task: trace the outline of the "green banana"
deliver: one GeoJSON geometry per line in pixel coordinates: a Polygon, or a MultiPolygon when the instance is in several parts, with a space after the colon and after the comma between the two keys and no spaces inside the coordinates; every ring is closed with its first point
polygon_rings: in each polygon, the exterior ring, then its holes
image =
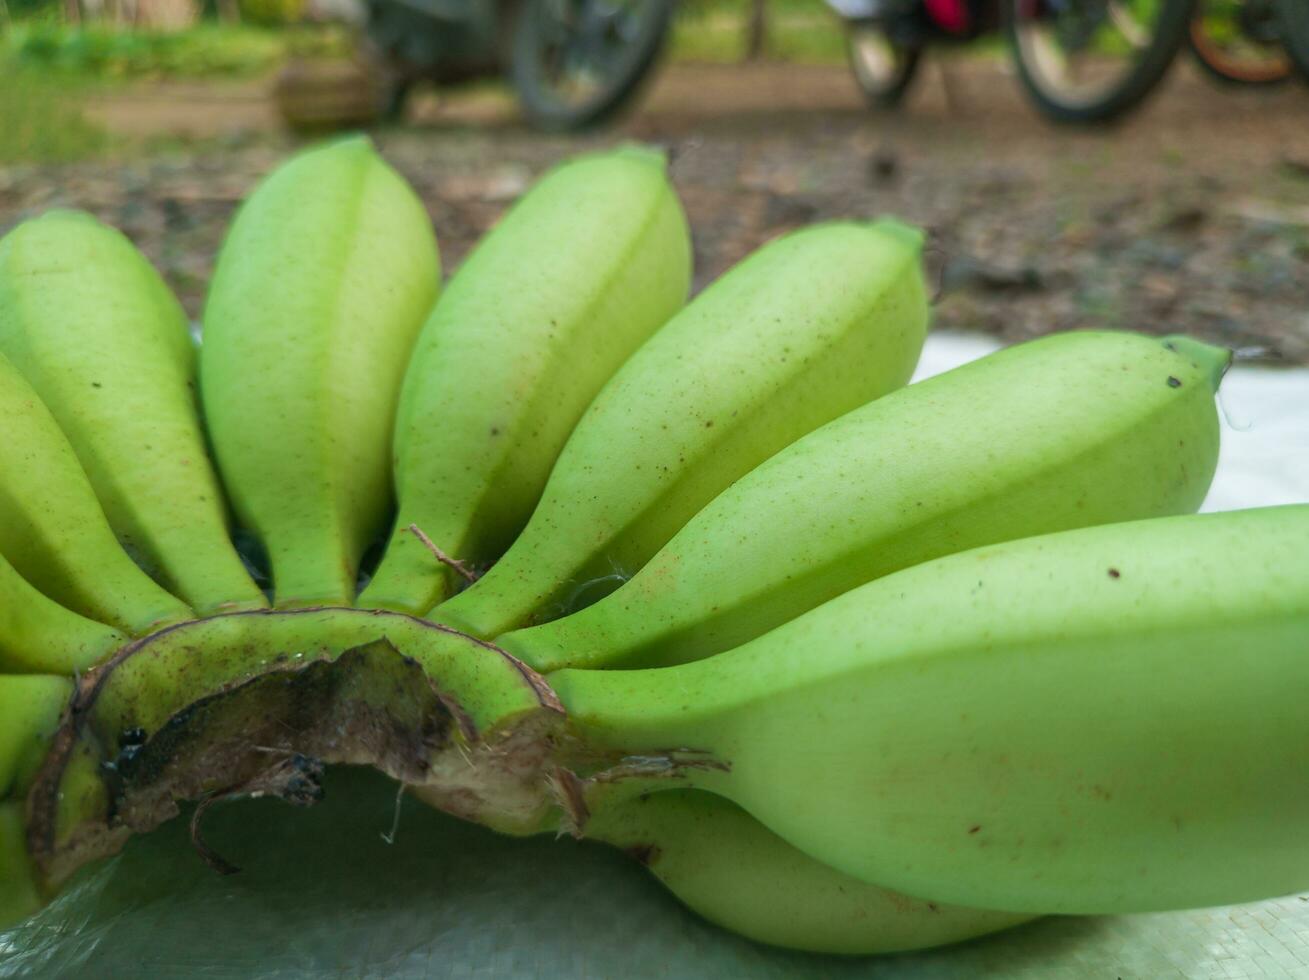
{"type": "Polygon", "coordinates": [[[25,843],[25,832],[22,803],[17,801],[0,802],[0,927],[15,923],[36,912],[43,905],[43,898],[31,866],[25,843]]]}
{"type": "Polygon", "coordinates": [[[451,591],[450,573],[410,526],[454,559],[480,567],[498,558],[530,516],[558,454],[586,407],[623,362],[685,302],[690,282],[691,248],[685,218],[667,177],[664,156],[644,148],[629,147],[568,162],[542,178],[483,240],[452,281],[424,327],[405,378],[395,428],[396,476],[400,511],[382,563],[358,604],[422,615],[451,591]]]}
{"type": "Polygon", "coordinates": [[[731,652],[677,667],[630,671],[564,670],[549,679],[569,713],[574,736],[591,751],[629,757],[601,775],[611,782],[626,768],[645,772],[661,756],[683,785],[717,792],[735,801],[784,839],[825,864],[865,881],[937,901],[1031,913],[1117,913],[1229,904],[1288,894],[1309,887],[1309,857],[1300,832],[1309,816],[1309,716],[1303,700],[1309,685],[1309,504],[1095,527],[987,547],[916,566],[863,586],[731,652]]]}
{"type": "Polygon", "coordinates": [[[150,573],[201,613],[264,606],[264,597],[245,571],[227,533],[225,500],[208,457],[196,409],[194,349],[183,310],[157,272],[123,235],[85,214],[57,210],[18,226],[0,242],[0,348],[35,388],[72,444],[120,541],[150,573]]]}
{"type": "Polygon", "coordinates": [[[1011,348],[872,402],[813,432],[745,476],[696,515],[648,564],[616,592],[573,616],[497,638],[498,645],[542,671],[569,666],[652,666],[687,661],[731,648],[855,586],[898,569],[969,547],[1075,527],[1191,511],[1200,505],[1216,467],[1218,428],[1213,396],[1231,353],[1181,338],[1161,340],[1127,333],[1072,333],[1053,336],[1011,348]]]}
{"type": "Polygon", "coordinates": [[[0,418],[4,418],[4,438],[0,440],[0,552],[22,577],[47,596],[78,613],[137,635],[165,623],[191,618],[191,610],[149,578],[122,550],[67,439],[42,401],[13,365],[0,353],[0,418]]]}
{"type": "Polygon", "coordinates": [[[813,428],[908,382],[921,348],[929,315],[920,266],[921,234],[897,222],[843,223],[816,226],[775,240],[733,269],[667,323],[628,360],[593,402],[559,455],[539,504],[521,535],[482,579],[444,604],[434,618],[474,635],[491,637],[567,608],[568,592],[640,567],[704,505],[735,480],[813,428]]]}
{"type": "Polygon", "coordinates": [[[370,541],[383,530],[390,509],[390,443],[397,393],[415,336],[439,289],[440,269],[435,237],[422,202],[365,138],[352,138],[299,154],[266,178],[242,206],[223,245],[206,304],[200,366],[203,402],[215,455],[240,520],[261,538],[269,557],[277,605],[351,604],[361,557],[370,541]]]}
{"type": "MultiPolygon", "coordinates": [[[[809,951],[842,954],[871,954],[912,950],[956,942],[1004,929],[1028,920],[1031,916],[966,908],[920,900],[857,880],[822,864],[789,845],[725,798],[694,789],[646,793],[617,803],[588,800],[591,811],[585,836],[621,847],[644,864],[688,907],[716,924],[759,942],[809,951]]],[[[598,787],[603,790],[622,789],[620,785],[598,787]]]]}
{"type": "Polygon", "coordinates": [[[0,675],[0,800],[20,797],[26,791],[73,692],[73,683],[68,677],[28,674],[19,676],[0,675]]]}
{"type": "Polygon", "coordinates": [[[22,798],[40,765],[73,691],[73,681],[63,677],[27,675],[23,676],[0,676],[0,926],[14,922],[37,910],[44,901],[28,856],[22,798]]]}
{"type": "Polygon", "coordinates": [[[78,615],[62,607],[38,591],[19,575],[9,562],[0,555],[0,674],[33,672],[72,675],[89,669],[124,643],[127,638],[118,630],[78,615]]]}

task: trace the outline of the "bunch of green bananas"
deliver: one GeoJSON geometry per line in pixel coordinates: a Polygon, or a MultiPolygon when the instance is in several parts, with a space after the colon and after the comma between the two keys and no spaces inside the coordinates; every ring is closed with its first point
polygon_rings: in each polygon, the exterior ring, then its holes
{"type": "Polygon", "coordinates": [[[0,246],[0,921],[29,914],[76,870],[193,802],[196,848],[222,870],[199,831],[207,805],[253,793],[312,803],[323,763],[374,764],[438,807],[511,834],[567,832],[624,847],[703,916],[765,943],[851,954],[955,942],[1047,913],[1108,913],[1244,901],[1309,887],[1306,690],[1309,680],[1309,506],[1194,517],[1217,463],[1215,396],[1229,353],[1183,338],[1081,332],[1032,341],[907,388],[928,324],[919,232],[891,220],[821,224],[768,243],[686,305],[692,258],[687,224],[659,154],[635,146],[576,159],[545,175],[486,237],[439,297],[438,249],[422,203],[364,139],[304,151],[263,180],[238,213],[216,266],[198,351],[176,299],[125,237],[84,215],[56,211],[16,227],[0,246]]]}

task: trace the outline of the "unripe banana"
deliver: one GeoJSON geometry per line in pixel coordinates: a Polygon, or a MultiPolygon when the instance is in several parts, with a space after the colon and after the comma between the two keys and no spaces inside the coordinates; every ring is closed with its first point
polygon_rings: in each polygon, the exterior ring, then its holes
{"type": "Polygon", "coordinates": [[[904,570],[854,590],[736,650],[679,667],[632,671],[563,670],[550,678],[587,750],[634,757],[646,772],[660,755],[685,784],[726,795],[813,858],[860,879],[938,901],[1035,913],[1120,913],[1238,903],[1309,889],[1309,854],[1301,832],[1309,818],[1309,715],[1304,705],[1309,675],[1309,504],[1096,527],[977,549],[904,570]]]}
{"type": "Polygon", "coordinates": [[[0,347],[36,390],[72,444],[120,541],[152,575],[202,613],[263,606],[264,598],[244,569],[227,533],[225,501],[207,454],[197,412],[195,385],[195,353],[185,314],[157,272],[123,235],[83,213],[55,211],[17,227],[0,242],[0,347]]]}
{"type": "Polygon", "coordinates": [[[399,515],[383,561],[358,604],[422,615],[450,592],[450,572],[409,528],[413,525],[447,555],[479,567],[497,559],[527,521],[566,439],[590,402],[625,360],[685,302],[690,280],[691,250],[686,220],[667,177],[664,157],[650,150],[630,147],[569,162],[542,178],[490,232],[453,279],[424,328],[405,379],[394,433],[399,515]]]}
{"type": "Polygon", "coordinates": [[[725,275],[664,326],[629,359],[596,398],[565,445],[528,526],[488,574],[442,606],[436,619],[484,638],[557,615],[586,583],[640,567],[695,513],[732,482],[808,431],[907,382],[921,350],[928,314],[920,264],[921,234],[894,221],[874,224],[842,223],[816,226],[775,240],[725,275]]]}
{"type": "Polygon", "coordinates": [[[28,855],[22,797],[43,757],[73,692],[73,682],[63,677],[29,675],[20,677],[0,676],[0,927],[19,920],[41,906],[42,899],[28,855]]]}
{"type": "Polygon", "coordinates": [[[200,366],[204,407],[217,461],[241,522],[259,535],[268,553],[277,605],[348,604],[354,600],[358,565],[368,543],[381,532],[391,509],[391,437],[397,394],[415,336],[439,289],[439,259],[431,225],[420,199],[364,138],[353,138],[301,153],[263,180],[238,212],[220,255],[206,304],[200,366]]]}
{"type": "Polygon", "coordinates": [[[646,794],[593,807],[585,835],[621,847],[648,867],[682,902],[710,921],[759,942],[808,951],[841,954],[872,954],[912,950],[952,943],[1011,927],[1031,917],[1011,913],[972,909],[921,900],[857,880],[811,858],[782,840],[727,799],[704,791],[674,790],[646,794]]]}
{"type": "Polygon", "coordinates": [[[0,675],[0,800],[19,797],[25,792],[48,746],[50,739],[73,692],[73,682],[65,677],[31,674],[18,676],[0,675]]]}
{"type": "Polygon", "coordinates": [[[192,611],[154,582],[123,552],[67,439],[34,390],[4,356],[0,354],[0,416],[4,421],[4,436],[0,441],[0,553],[34,587],[69,609],[132,633],[143,633],[163,623],[191,618],[192,611]]]}
{"type": "Polygon", "coordinates": [[[37,911],[42,906],[42,895],[37,885],[26,847],[23,814],[23,804],[19,801],[0,802],[0,928],[19,921],[37,911]]]}
{"type": "Polygon", "coordinates": [[[90,669],[128,639],[117,630],[67,610],[35,589],[0,554],[0,674],[33,672],[71,675],[90,669]]]}
{"type": "Polygon", "coordinates": [[[731,648],[855,586],[898,569],[973,546],[1076,527],[1192,511],[1202,502],[1217,463],[1218,427],[1213,395],[1231,354],[1181,337],[1162,340],[1126,333],[1059,334],[1005,350],[873,402],[806,436],[741,479],[698,514],[629,582],[588,609],[552,623],[507,634],[496,643],[541,671],[568,666],[650,666],[688,661],[731,648]]]}

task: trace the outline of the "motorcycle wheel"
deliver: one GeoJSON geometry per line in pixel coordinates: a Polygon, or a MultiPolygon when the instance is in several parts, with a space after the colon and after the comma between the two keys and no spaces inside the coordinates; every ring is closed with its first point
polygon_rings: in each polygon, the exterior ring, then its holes
{"type": "Polygon", "coordinates": [[[518,7],[511,40],[509,77],[527,117],[538,129],[561,131],[584,129],[607,121],[629,105],[654,66],[670,32],[676,0],[524,0],[518,7]]]}
{"type": "Polygon", "coordinates": [[[1165,76],[1187,34],[1195,0],[1003,0],[1004,30],[1023,89],[1038,109],[1056,122],[1087,123],[1108,121],[1137,106],[1165,76]]]}
{"type": "Polygon", "coordinates": [[[1282,43],[1276,10],[1272,0],[1200,0],[1189,27],[1188,46],[1198,65],[1212,78],[1221,83],[1249,86],[1269,86],[1283,83],[1294,74],[1295,69],[1282,43]]]}
{"type": "Polygon", "coordinates": [[[883,27],[875,23],[852,23],[847,29],[847,55],[852,73],[859,88],[873,107],[883,109],[895,108],[900,104],[915,78],[921,55],[921,48],[901,45],[892,40],[883,27]]]}

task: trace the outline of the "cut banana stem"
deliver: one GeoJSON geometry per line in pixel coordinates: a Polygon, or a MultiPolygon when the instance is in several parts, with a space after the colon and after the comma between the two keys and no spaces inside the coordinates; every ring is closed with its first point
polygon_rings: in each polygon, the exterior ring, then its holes
{"type": "Polygon", "coordinates": [[[1309,504],[1090,528],[983,548],[917,566],[859,588],[740,648],[693,664],[640,671],[563,671],[550,677],[582,742],[637,759],[644,770],[661,754],[689,785],[726,795],[813,858],[867,882],[944,902],[1033,913],[1118,913],[1230,904],[1283,895],[1309,887],[1309,856],[1301,832],[1309,818],[1309,714],[1303,705],[1309,685],[1309,504]]]}
{"type": "Polygon", "coordinates": [[[382,533],[391,508],[391,438],[397,395],[414,339],[438,291],[440,272],[436,243],[425,207],[401,177],[360,136],[306,152],[278,168],[257,187],[238,213],[220,255],[206,304],[200,366],[204,407],[218,464],[240,521],[261,537],[270,559],[277,606],[352,603],[360,559],[369,542],[382,533]]]}
{"type": "Polygon", "coordinates": [[[807,951],[840,954],[890,953],[943,945],[998,931],[1028,920],[1030,916],[961,907],[921,900],[853,878],[813,859],[781,839],[736,805],[714,794],[692,789],[648,793],[613,802],[588,797],[591,813],[585,836],[618,846],[646,865],[673,894],[701,916],[734,932],[763,943],[807,951]]]}
{"type": "Polygon", "coordinates": [[[542,178],[489,233],[452,280],[422,331],[405,379],[394,433],[399,514],[383,562],[358,604],[422,615],[451,591],[455,574],[408,528],[413,524],[446,555],[480,567],[499,557],[526,523],[565,441],[590,402],[625,360],[685,303],[690,282],[691,248],[685,217],[667,177],[665,157],[651,150],[632,147],[568,162],[542,178]]]}
{"type": "Polygon", "coordinates": [[[113,628],[78,615],[54,602],[23,579],[6,559],[0,556],[0,674],[33,672],[72,675],[89,669],[127,641],[125,635],[113,628]]]}
{"type": "Polygon", "coordinates": [[[246,572],[229,538],[225,500],[206,451],[197,411],[194,349],[184,311],[154,268],[122,234],[79,212],[54,211],[19,226],[0,242],[0,349],[28,379],[68,437],[119,539],[150,573],[201,613],[263,606],[265,599],[246,572]]]}
{"type": "Polygon", "coordinates": [[[731,483],[805,433],[907,382],[921,350],[928,314],[921,269],[921,234],[888,220],[876,224],[830,223],[790,234],[766,246],[717,281],[659,331],[628,360],[591,405],[559,456],[538,506],[523,533],[483,579],[442,605],[434,618],[476,635],[490,637],[531,622],[557,618],[590,582],[620,580],[643,565],[697,511],[731,483]]]}
{"type": "Polygon", "coordinates": [[[19,797],[26,792],[31,779],[39,766],[73,692],[73,683],[69,678],[43,675],[23,675],[19,676],[0,676],[0,800],[19,797]]]}
{"type": "Polygon", "coordinates": [[[149,578],[122,549],[69,442],[41,399],[13,365],[0,353],[0,416],[4,421],[4,433],[0,443],[0,553],[31,585],[69,609],[136,635],[165,623],[191,618],[193,611],[149,578]]]}
{"type": "MultiPolygon", "coordinates": [[[[67,715],[28,792],[29,844],[44,887],[56,887],[85,862],[116,851],[130,833],[147,831],[177,813],[177,800],[246,795],[278,796],[302,804],[315,801],[322,764],[371,764],[401,780],[425,799],[461,817],[518,834],[536,832],[554,811],[545,773],[552,747],[559,736],[564,716],[544,680],[489,644],[402,614],[335,608],[249,611],[179,624],[128,645],[79,688],[75,710],[67,715]]],[[[27,678],[0,678],[6,684],[27,678]]]]}
{"type": "Polygon", "coordinates": [[[1203,500],[1216,466],[1219,433],[1213,394],[1230,358],[1229,352],[1180,338],[1162,340],[1126,333],[1060,334],[1003,351],[872,402],[813,432],[749,473],[704,508],[629,582],[593,606],[552,623],[506,634],[497,643],[542,671],[568,666],[651,666],[689,661],[734,647],[864,582],[929,559],[984,544],[1076,527],[1194,511],[1203,500]]]}

